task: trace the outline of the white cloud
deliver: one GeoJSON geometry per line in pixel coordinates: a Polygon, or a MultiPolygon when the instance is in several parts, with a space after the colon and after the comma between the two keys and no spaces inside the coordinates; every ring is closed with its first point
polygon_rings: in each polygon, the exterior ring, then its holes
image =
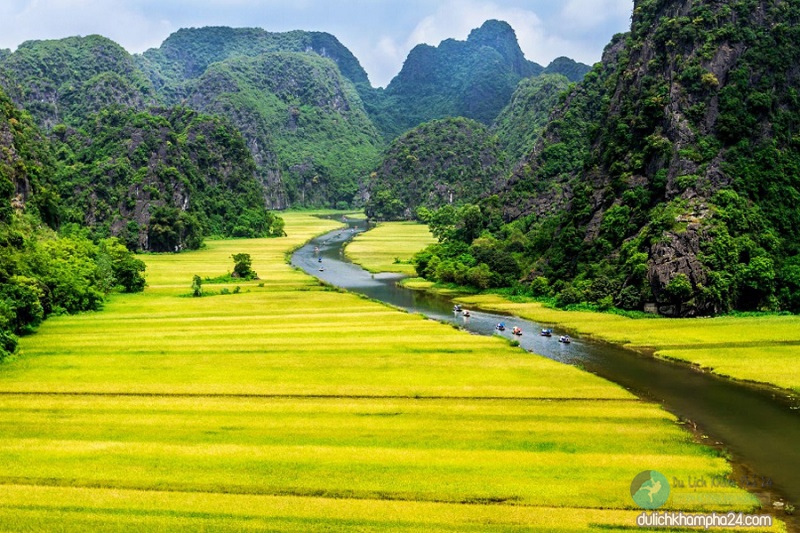
{"type": "Polygon", "coordinates": [[[560,14],[561,23],[572,29],[581,30],[597,29],[604,26],[610,21],[623,19],[631,15],[633,8],[633,0],[568,0],[564,5],[560,14]]]}
{"type": "Polygon", "coordinates": [[[130,51],[142,51],[149,47],[158,46],[165,36],[175,29],[169,21],[157,18],[151,19],[144,10],[130,7],[122,3],[82,0],[33,0],[17,3],[16,8],[8,6],[2,13],[4,30],[0,39],[0,47],[14,48],[23,41],[35,39],[51,39],[99,33],[117,42],[130,51]]]}

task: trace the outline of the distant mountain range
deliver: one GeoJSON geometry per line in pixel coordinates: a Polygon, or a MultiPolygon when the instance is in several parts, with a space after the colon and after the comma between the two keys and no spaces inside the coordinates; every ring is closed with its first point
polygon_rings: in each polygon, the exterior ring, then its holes
{"type": "Polygon", "coordinates": [[[185,106],[207,114],[223,116],[243,135],[256,166],[255,178],[262,184],[267,208],[282,209],[291,206],[347,206],[358,202],[367,176],[378,166],[384,145],[407,129],[436,118],[463,116],[489,124],[508,103],[520,80],[552,70],[579,79],[589,67],[561,58],[546,69],[525,59],[512,28],[504,22],[490,21],[472,33],[466,42],[447,40],[437,48],[421,45],[413,50],[399,75],[386,90],[373,88],[356,57],[332,35],[316,32],[271,33],[261,29],[216,27],[178,30],[158,48],[133,57],[114,42],[100,36],[76,37],[54,41],[28,41],[14,52],[0,53],[0,84],[15,103],[32,114],[38,125],[48,132],[61,123],[73,129],[82,127],[92,116],[113,105],[144,112],[153,107],[185,106]]]}

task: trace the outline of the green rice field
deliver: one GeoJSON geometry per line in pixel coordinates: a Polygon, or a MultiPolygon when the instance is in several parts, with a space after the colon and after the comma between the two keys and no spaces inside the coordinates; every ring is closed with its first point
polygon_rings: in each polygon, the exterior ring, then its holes
{"type": "Polygon", "coordinates": [[[365,269],[373,273],[390,272],[412,275],[416,273],[410,258],[426,246],[437,242],[426,226],[412,222],[382,222],[368,232],[357,235],[351,243],[345,248],[345,255],[351,260],[355,259],[365,269]]]}
{"type": "Polygon", "coordinates": [[[459,298],[460,302],[482,308],[510,313],[542,323],[558,325],[580,334],[624,345],[633,349],[654,354],[661,357],[684,361],[721,375],[740,380],[765,383],[800,393],[800,316],[770,316],[685,319],[633,319],[611,314],[576,311],[564,311],[548,308],[538,303],[514,303],[494,294],[459,298]]]}
{"type": "MultiPolygon", "coordinates": [[[[630,481],[643,470],[657,469],[671,480],[729,475],[731,466],[713,450],[697,444],[672,415],[591,374],[526,353],[497,338],[479,337],[327,287],[286,264],[285,254],[313,236],[337,228],[337,223],[298,213],[285,214],[287,239],[210,241],[205,250],[177,255],[147,255],[149,288],[141,295],[114,295],[102,312],[48,319],[36,335],[22,339],[20,356],[0,366],[0,531],[630,531],[640,513],[630,496],[630,481]],[[189,298],[192,275],[219,276],[232,268],[231,253],[249,252],[261,280],[239,284],[240,293],[189,298]]],[[[737,488],[673,489],[666,508],[682,510],[753,510],[758,500],[737,488]]],[[[207,291],[235,290],[236,285],[205,285],[207,291]]]]}

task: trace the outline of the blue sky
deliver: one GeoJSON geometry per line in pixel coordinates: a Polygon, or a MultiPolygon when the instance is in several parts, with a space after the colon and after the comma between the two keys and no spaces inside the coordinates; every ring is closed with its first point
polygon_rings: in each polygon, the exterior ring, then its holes
{"type": "Polygon", "coordinates": [[[326,31],[336,35],[359,59],[367,71],[373,84],[384,86],[399,70],[409,50],[418,43],[437,44],[445,38],[465,39],[470,30],[490,18],[506,20],[514,27],[523,50],[528,58],[544,65],[556,57],[565,55],[586,63],[593,63],[599,60],[604,47],[615,33],[627,31],[634,0],[294,0],[288,1],[268,0],[3,0],[0,4],[0,48],[14,48],[24,40],[59,38],[74,35],[100,34],[115,40],[131,52],[137,53],[158,45],[171,33],[180,28],[223,25],[238,27],[260,27],[270,31],[286,31],[296,29],[326,31]]]}

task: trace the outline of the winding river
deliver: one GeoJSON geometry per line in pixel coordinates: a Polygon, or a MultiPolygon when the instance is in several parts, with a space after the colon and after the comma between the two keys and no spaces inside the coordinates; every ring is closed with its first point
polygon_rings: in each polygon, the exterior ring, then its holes
{"type": "Polygon", "coordinates": [[[344,247],[354,235],[366,229],[365,221],[348,220],[349,228],[322,236],[296,251],[292,258],[292,264],[328,283],[436,320],[454,323],[476,334],[494,335],[496,323],[504,322],[507,328],[503,335],[511,339],[511,327],[521,327],[524,333],[518,340],[524,349],[567,364],[576,365],[622,386],[638,396],[657,403],[687,422],[690,429],[694,428],[702,440],[711,445],[723,445],[731,454],[743,487],[762,495],[762,500],[779,495],[800,504],[800,410],[782,397],[766,389],[735,382],[696,370],[691,367],[641,355],[610,344],[577,339],[567,346],[558,342],[558,335],[565,333],[555,329],[552,338],[539,337],[540,325],[524,319],[470,310],[472,316],[467,319],[452,312],[453,304],[448,298],[398,287],[397,282],[402,276],[390,274],[373,275],[344,259],[344,247]]]}

